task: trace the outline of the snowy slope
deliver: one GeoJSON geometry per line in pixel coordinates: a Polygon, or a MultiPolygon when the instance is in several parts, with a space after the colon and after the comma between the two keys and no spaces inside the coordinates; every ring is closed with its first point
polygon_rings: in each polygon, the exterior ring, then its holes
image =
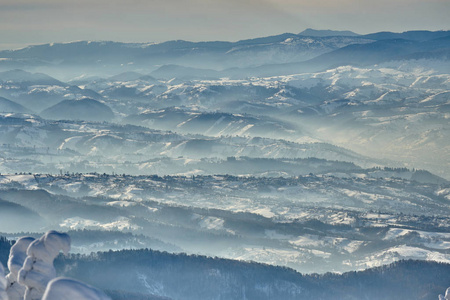
{"type": "Polygon", "coordinates": [[[324,176],[303,176],[292,178],[262,178],[229,176],[141,176],[94,174],[79,174],[58,176],[40,175],[24,178],[13,175],[1,175],[0,198],[31,208],[45,219],[44,228],[58,228],[62,230],[97,229],[95,236],[102,236],[101,231],[106,231],[103,241],[84,238],[82,232],[77,232],[76,250],[84,253],[97,249],[124,247],[152,246],[164,250],[181,249],[189,253],[201,253],[210,255],[293,267],[303,272],[316,272],[356,270],[409,258],[443,262],[449,262],[448,250],[450,246],[448,211],[449,185],[412,182],[403,179],[371,177],[360,173],[349,177],[340,177],[336,174],[324,176]],[[143,234],[147,238],[115,235],[110,230],[143,234]],[[37,184],[42,190],[32,190],[37,184]]]}

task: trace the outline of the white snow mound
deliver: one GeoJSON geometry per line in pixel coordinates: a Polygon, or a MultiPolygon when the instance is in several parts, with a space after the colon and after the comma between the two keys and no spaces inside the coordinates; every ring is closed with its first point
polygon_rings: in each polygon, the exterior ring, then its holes
{"type": "Polygon", "coordinates": [[[93,287],[79,281],[73,279],[60,277],[52,280],[48,285],[42,300],[71,300],[75,299],[80,300],[110,300],[110,298],[101,291],[93,287]]]}
{"type": "Polygon", "coordinates": [[[26,288],[26,287],[22,285],[17,282],[19,270],[21,269],[27,256],[27,250],[29,246],[35,239],[31,237],[22,237],[17,240],[15,244],[11,247],[8,262],[8,266],[10,273],[6,276],[7,282],[7,287],[6,291],[10,300],[23,300],[26,288]]]}
{"type": "Polygon", "coordinates": [[[54,231],[49,231],[37,240],[33,241],[29,246],[27,250],[27,257],[22,268],[20,270],[18,276],[18,282],[26,287],[24,299],[27,300],[40,300],[49,282],[56,277],[56,271],[53,265],[53,261],[61,250],[65,254],[69,253],[71,240],[68,234],[54,231]]]}
{"type": "Polygon", "coordinates": [[[450,300],[450,287],[448,288],[447,289],[445,293],[445,296],[439,295],[439,300],[450,300]]]}
{"type": "Polygon", "coordinates": [[[0,300],[8,300],[8,294],[7,296],[5,289],[6,291],[6,283],[7,285],[6,279],[4,275],[4,271],[3,266],[0,262],[0,300]]]}
{"type": "Polygon", "coordinates": [[[29,246],[35,239],[32,237],[22,237],[17,240],[15,244],[11,247],[10,252],[8,263],[8,267],[10,271],[9,277],[13,276],[16,280],[19,272],[22,267],[25,260],[27,256],[27,250],[29,246]]]}

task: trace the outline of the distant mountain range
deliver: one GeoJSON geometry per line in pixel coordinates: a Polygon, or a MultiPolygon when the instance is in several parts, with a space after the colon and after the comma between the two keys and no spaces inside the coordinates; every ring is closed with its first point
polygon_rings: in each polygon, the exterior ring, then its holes
{"type": "MultiPolygon", "coordinates": [[[[67,143],[57,138],[68,139],[76,130],[68,131],[52,140],[53,151],[64,144],[64,151],[77,151],[91,155],[138,151],[136,155],[159,153],[173,157],[207,155],[202,149],[214,149],[216,155],[223,159],[228,156],[301,157],[314,157],[354,162],[362,166],[374,166],[358,159],[326,150],[325,144],[335,144],[365,155],[389,160],[377,161],[379,165],[404,166],[426,169],[448,179],[448,139],[450,132],[448,124],[449,98],[448,60],[442,59],[425,60],[407,59],[420,53],[431,53],[437,49],[445,50],[450,38],[446,37],[423,42],[399,39],[375,41],[369,44],[351,45],[312,59],[322,66],[352,60],[362,66],[341,66],[321,72],[304,73],[306,63],[276,65],[245,69],[252,74],[265,74],[265,77],[225,78],[226,72],[244,72],[244,69],[236,70],[219,71],[172,65],[166,65],[153,72],[128,71],[101,77],[87,74],[65,83],[45,74],[14,70],[0,72],[0,111],[7,113],[31,113],[54,120],[114,121],[124,125],[129,124],[155,129],[175,132],[182,135],[191,134],[167,145],[147,144],[146,138],[113,134],[115,130],[88,137],[84,132],[67,143]],[[301,144],[322,141],[322,150],[316,153],[311,150],[287,151],[292,145],[282,142],[256,143],[249,147],[241,145],[256,137],[280,139],[301,144]],[[221,135],[246,137],[237,143],[221,139],[221,135]],[[386,56],[394,58],[402,52],[401,60],[384,61],[386,56]],[[380,157],[380,146],[384,150],[380,157]]],[[[17,136],[21,146],[30,147],[28,135],[40,136],[27,130],[17,136]]],[[[42,131],[43,137],[51,137],[53,133],[43,122],[42,131]]],[[[17,127],[15,131],[5,131],[5,138],[12,139],[20,131],[17,127]]],[[[5,170],[11,170],[9,163],[4,162],[5,170]]],[[[35,163],[33,170],[43,170],[35,163]]],[[[150,172],[155,166],[145,168],[150,172]]],[[[50,146],[37,144],[36,147],[50,146]]],[[[178,167],[170,169],[182,171],[178,167]]],[[[135,166],[126,170],[135,170],[135,166]]]]}
{"type": "Polygon", "coordinates": [[[346,31],[326,30],[318,30],[310,28],[307,28],[307,29],[298,34],[298,35],[307,36],[321,37],[332,36],[358,36],[360,35],[351,31],[346,31]]]}
{"type": "Polygon", "coordinates": [[[278,62],[303,61],[323,53],[331,51],[350,44],[371,42],[371,40],[357,37],[341,36],[308,37],[301,35],[287,33],[279,35],[234,42],[192,42],[179,40],[160,43],[137,44],[113,42],[95,42],[85,41],[66,43],[59,43],[31,46],[17,50],[0,51],[1,64],[9,68],[16,62],[18,68],[22,68],[23,64],[49,66],[59,65],[64,66],[77,66],[77,64],[93,64],[97,67],[102,67],[106,64],[129,67],[134,67],[138,64],[143,64],[147,67],[165,64],[185,64],[189,66],[204,67],[209,66],[217,69],[231,67],[239,67],[263,64],[269,58],[271,63],[278,62]],[[33,64],[27,63],[32,60],[33,64]]]}
{"type": "MultiPolygon", "coordinates": [[[[256,67],[240,69],[241,70],[229,70],[227,74],[233,77],[270,76],[315,72],[346,65],[359,66],[367,66],[393,60],[406,60],[424,57],[429,58],[449,60],[450,56],[450,32],[448,36],[422,41],[398,38],[390,39],[380,39],[371,43],[349,45],[320,55],[304,62],[277,64],[268,64],[256,67]]],[[[432,34],[430,36],[434,37],[436,35],[432,34]]]]}
{"type": "Polygon", "coordinates": [[[308,29],[298,34],[289,33],[234,42],[213,41],[209,42],[192,42],[180,40],[157,43],[131,43],[82,41],[66,43],[55,43],[31,46],[22,49],[0,51],[0,70],[9,70],[15,68],[42,72],[55,76],[62,74],[73,77],[86,73],[104,76],[131,71],[145,73],[157,70],[154,75],[161,78],[173,76],[204,78],[221,77],[271,76],[282,73],[309,72],[346,64],[359,65],[377,63],[394,59],[405,59],[417,57],[435,57],[448,59],[449,55],[449,41],[450,31],[409,31],[401,33],[384,32],[362,35],[347,31],[317,30],[308,29]]]}

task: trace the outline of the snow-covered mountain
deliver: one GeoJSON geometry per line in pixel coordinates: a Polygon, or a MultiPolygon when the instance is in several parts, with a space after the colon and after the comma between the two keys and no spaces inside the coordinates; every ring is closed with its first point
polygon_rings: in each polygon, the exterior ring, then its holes
{"type": "Polygon", "coordinates": [[[324,141],[344,146],[373,157],[402,161],[407,167],[428,169],[448,178],[448,114],[450,79],[448,72],[450,65],[449,61],[429,60],[407,60],[366,67],[343,66],[320,72],[236,80],[230,79],[164,80],[147,79],[143,77],[133,80],[96,80],[83,84],[84,88],[98,92],[113,109],[125,116],[122,122],[185,133],[198,133],[206,135],[233,134],[272,137],[276,136],[293,141],[324,141]]]}
{"type": "MultiPolygon", "coordinates": [[[[406,259],[430,261],[421,268],[434,268],[436,274],[450,263],[450,185],[450,90],[449,31],[418,31],[399,33],[382,32],[368,35],[357,35],[351,32],[319,31],[309,29],[299,34],[285,34],[235,42],[199,42],[175,41],[139,44],[108,42],[77,42],[32,46],[12,51],[0,51],[0,112],[0,236],[16,239],[19,231],[36,231],[29,234],[36,238],[51,229],[72,232],[76,254],[66,258],[67,267],[57,266],[61,272],[75,275],[96,273],[91,267],[121,258],[126,266],[137,258],[162,255],[150,250],[136,250],[80,255],[98,251],[145,248],[255,262],[288,267],[304,272],[340,272],[362,270],[406,259]]],[[[297,284],[302,277],[292,270],[283,269],[293,280],[273,278],[260,284],[236,285],[236,274],[250,274],[239,263],[222,260],[224,266],[239,265],[238,271],[226,273],[221,265],[195,271],[214,287],[215,281],[226,284],[223,290],[248,289],[262,297],[320,295],[297,284]]],[[[174,263],[163,276],[152,268],[123,268],[133,280],[133,290],[107,291],[117,299],[129,299],[132,295],[146,299],[182,298],[172,289],[171,272],[192,272],[177,268],[193,262],[184,254],[161,254],[174,263]],[[154,294],[147,298],[134,292],[154,294]]],[[[96,281],[93,274],[89,281],[102,289],[111,289],[110,280],[96,281]]],[[[229,299],[242,299],[246,292],[239,290],[239,294],[217,294],[229,299]]],[[[356,274],[348,273],[331,280],[347,280],[356,274]]],[[[196,290],[191,299],[204,299],[196,290]]],[[[0,247],[0,261],[6,257],[0,247]]],[[[201,263],[209,259],[196,257],[201,263]]]]}
{"type": "Polygon", "coordinates": [[[48,108],[41,112],[41,115],[49,119],[81,120],[92,121],[108,121],[114,118],[114,114],[110,108],[106,105],[100,102],[93,99],[85,98],[77,100],[64,100],[48,108]]]}
{"type": "Polygon", "coordinates": [[[130,71],[141,71],[147,69],[154,69],[163,64],[176,64],[190,67],[218,69],[255,66],[270,63],[283,63],[303,61],[310,59],[324,53],[352,44],[371,43],[373,40],[353,36],[336,36],[314,37],[287,33],[279,35],[235,42],[191,42],[178,40],[161,43],[148,43],[138,44],[110,42],[98,42],[84,41],[68,43],[56,43],[32,46],[17,50],[0,51],[0,69],[22,68],[49,72],[53,75],[60,74],[76,74],[85,70],[97,75],[104,75],[111,72],[130,71]],[[64,72],[57,71],[63,67],[64,72]]]}
{"type": "Polygon", "coordinates": [[[3,112],[21,113],[25,113],[29,112],[26,108],[19,104],[7,99],[3,97],[0,97],[0,111],[3,112]]]}
{"type": "Polygon", "coordinates": [[[39,112],[60,102],[67,99],[79,99],[84,97],[97,98],[101,98],[98,94],[92,91],[82,89],[77,86],[67,84],[47,75],[40,73],[32,73],[21,70],[12,70],[10,71],[0,72],[0,96],[17,103],[29,110],[35,112],[39,112]]]}
{"type": "MultiPolygon", "coordinates": [[[[40,116],[56,119],[112,120],[111,112],[99,119],[100,113],[94,113],[94,119],[82,112],[72,117],[66,113],[76,114],[72,108],[59,113],[56,108],[72,103],[81,104],[88,98],[98,101],[103,110],[113,109],[115,119],[124,124],[131,124],[186,134],[197,134],[216,137],[232,135],[283,139],[294,142],[324,142],[338,145],[375,158],[397,161],[394,165],[429,170],[448,179],[450,164],[446,159],[448,151],[448,112],[450,85],[448,70],[450,63],[436,60],[408,60],[365,67],[344,66],[321,72],[236,80],[224,78],[218,79],[159,79],[139,73],[124,73],[108,78],[85,78],[79,86],[53,82],[37,85],[6,80],[0,91],[8,99],[20,103],[27,109],[47,108],[40,116]],[[54,106],[57,112],[50,115],[47,105],[54,106]],[[62,101],[68,99],[86,99],[76,102],[62,101]]],[[[248,156],[249,152],[229,151],[220,146],[217,150],[225,156],[248,156]]],[[[164,152],[182,155],[185,149],[193,149],[190,142],[164,152]]],[[[331,155],[330,160],[342,159],[331,155]]],[[[107,138],[118,143],[118,138],[107,138]]],[[[291,158],[299,156],[287,154],[291,158]]],[[[87,109],[90,114],[95,110],[87,109]]],[[[104,134],[101,140],[107,139],[104,134]]]]}
{"type": "MultiPolygon", "coordinates": [[[[166,174],[174,174],[187,171],[192,165],[185,164],[196,163],[203,173],[212,173],[215,158],[219,161],[232,157],[241,157],[275,159],[273,163],[279,167],[265,166],[262,161],[254,174],[270,171],[283,172],[282,164],[295,165],[295,161],[284,161],[280,159],[306,159],[311,157],[330,160],[352,162],[360,166],[369,167],[380,165],[382,161],[365,157],[351,151],[325,143],[311,142],[292,142],[284,140],[246,136],[219,135],[215,131],[215,136],[181,134],[168,131],[161,131],[138,126],[80,121],[51,121],[27,114],[0,114],[0,141],[3,153],[0,172],[19,172],[27,168],[34,172],[53,172],[68,168],[78,172],[89,171],[100,171],[102,167],[108,166],[108,171],[125,172],[135,174],[162,171],[166,174]],[[163,168],[166,163],[173,164],[172,168],[163,168]],[[153,169],[160,163],[163,170],[153,169]],[[32,167],[28,166],[32,158],[32,167]],[[209,159],[203,163],[201,159],[209,159]]],[[[262,130],[272,127],[275,135],[276,127],[272,124],[256,123],[254,127],[262,130]]],[[[235,174],[249,174],[247,169],[241,168],[235,174]]],[[[229,126],[236,121],[227,121],[229,126]]],[[[252,161],[256,166],[259,161],[252,161]]],[[[206,123],[201,121],[200,127],[206,123]]]]}
{"type": "MultiPolygon", "coordinates": [[[[113,230],[143,234],[142,244],[154,243],[158,249],[173,251],[174,247],[186,252],[288,266],[303,272],[316,272],[358,270],[390,263],[402,259],[417,259],[449,263],[450,258],[447,252],[449,241],[448,199],[450,195],[448,183],[423,183],[399,178],[406,170],[372,169],[345,173],[336,172],[318,176],[309,175],[287,178],[247,177],[226,175],[204,176],[138,176],[101,174],[31,175],[0,175],[0,197],[10,206],[19,205],[40,215],[43,229],[54,228],[61,230],[89,229],[94,230],[113,230]]],[[[85,253],[91,250],[95,241],[86,241],[76,248],[85,253]]],[[[20,212],[11,210],[11,218],[20,212]]],[[[139,247],[139,243],[132,243],[133,248],[139,247]]]]}
{"type": "Polygon", "coordinates": [[[122,121],[126,123],[165,130],[170,130],[182,133],[196,133],[211,136],[223,136],[242,135],[265,137],[298,139],[302,134],[300,129],[295,127],[291,124],[267,117],[217,112],[203,112],[196,110],[189,110],[176,107],[169,107],[169,108],[158,110],[146,110],[138,114],[131,114],[122,121]]]}

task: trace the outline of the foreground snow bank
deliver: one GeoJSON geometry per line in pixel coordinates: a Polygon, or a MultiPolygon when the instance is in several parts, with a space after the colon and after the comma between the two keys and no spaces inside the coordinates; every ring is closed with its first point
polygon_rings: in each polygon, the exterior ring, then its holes
{"type": "Polygon", "coordinates": [[[49,231],[37,240],[31,242],[27,250],[27,256],[21,269],[18,274],[18,282],[26,287],[24,300],[41,300],[48,283],[54,278],[56,277],[56,271],[53,265],[53,261],[61,250],[65,254],[69,253],[71,240],[68,234],[54,231],[49,231]]]}
{"type": "Polygon", "coordinates": [[[447,289],[445,293],[445,296],[439,295],[439,300],[450,300],[450,287],[448,288],[447,289]]]}
{"type": "Polygon", "coordinates": [[[56,271],[53,265],[54,260],[61,250],[66,256],[70,249],[71,240],[68,234],[54,231],[49,231],[37,240],[31,237],[25,237],[19,238],[11,248],[8,263],[8,267],[10,272],[5,278],[3,267],[0,263],[0,300],[111,300],[103,292],[93,287],[79,281],[67,278],[56,278],[56,271]]]}
{"type": "Polygon", "coordinates": [[[8,300],[8,297],[6,293],[6,286],[7,282],[5,277],[4,276],[4,271],[3,266],[0,262],[0,300],[8,300]]]}
{"type": "Polygon", "coordinates": [[[82,300],[110,300],[110,298],[101,291],[93,287],[79,281],[73,279],[60,277],[52,280],[48,285],[43,297],[42,300],[75,300],[73,299],[82,300]]]}
{"type": "Polygon", "coordinates": [[[23,237],[18,239],[11,249],[8,261],[8,268],[11,272],[6,276],[7,282],[7,287],[6,291],[10,300],[23,300],[26,288],[26,287],[22,285],[17,282],[18,274],[24,263],[27,256],[27,250],[29,246],[35,239],[31,237],[23,237]]]}

